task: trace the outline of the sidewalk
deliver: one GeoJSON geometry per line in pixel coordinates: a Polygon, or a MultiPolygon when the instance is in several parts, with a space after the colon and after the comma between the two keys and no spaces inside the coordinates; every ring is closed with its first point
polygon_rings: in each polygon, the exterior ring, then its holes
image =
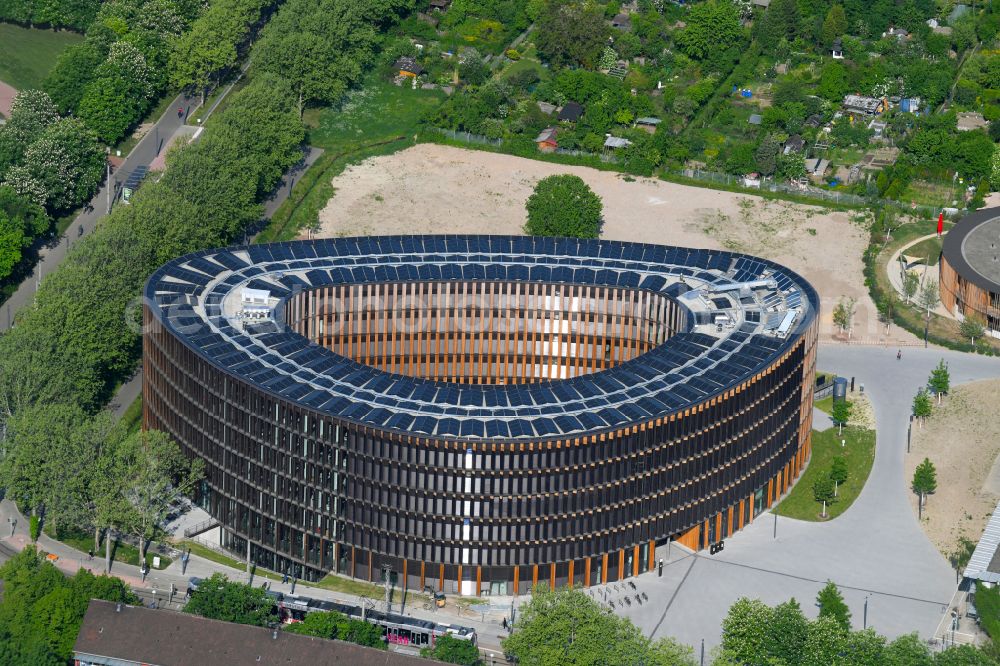
{"type": "Polygon", "coordinates": [[[197,99],[181,94],[173,100],[167,110],[155,123],[111,175],[110,182],[105,181],[90,201],[91,210],[84,209],[73,221],[62,236],[53,240],[39,249],[37,262],[31,274],[25,278],[14,293],[4,302],[4,312],[0,320],[0,331],[8,329],[18,312],[32,303],[40,280],[55,270],[67,255],[70,246],[83,236],[90,234],[107,213],[109,198],[113,204],[120,191],[120,185],[137,166],[149,165],[161,150],[163,144],[171,139],[178,130],[183,127],[188,114],[199,105],[197,99]],[[185,111],[180,118],[175,111],[182,107],[185,111]]]}
{"type": "MultiPolygon", "coordinates": [[[[184,574],[181,573],[182,565],[178,557],[166,569],[151,571],[143,583],[139,567],[112,561],[111,574],[120,579],[138,592],[150,590],[166,597],[173,583],[175,592],[183,598],[191,577],[207,578],[216,573],[223,573],[232,581],[246,582],[246,571],[219,564],[192,554],[184,574]]],[[[480,648],[500,652],[500,639],[505,633],[501,626],[501,619],[509,612],[510,602],[509,596],[504,611],[496,610],[493,602],[489,611],[478,614],[478,619],[462,613],[452,604],[444,609],[429,611],[408,604],[403,610],[405,615],[435,622],[472,627],[477,631],[480,648]]],[[[87,554],[42,534],[36,544],[39,549],[55,556],[54,565],[68,576],[74,575],[81,567],[99,576],[104,573],[103,551],[90,559],[87,554]]],[[[15,505],[7,498],[0,502],[0,542],[19,551],[30,545],[29,519],[19,513],[15,505]],[[17,518],[16,528],[12,537],[8,519],[17,518]]],[[[308,586],[300,581],[295,586],[295,595],[355,605],[362,605],[360,596],[308,586]]],[[[291,595],[292,584],[269,580],[269,590],[291,595]]],[[[400,590],[394,590],[392,612],[399,613],[400,590]]],[[[253,585],[258,586],[266,579],[255,576],[253,585]]],[[[409,593],[420,593],[418,589],[409,593]]]]}

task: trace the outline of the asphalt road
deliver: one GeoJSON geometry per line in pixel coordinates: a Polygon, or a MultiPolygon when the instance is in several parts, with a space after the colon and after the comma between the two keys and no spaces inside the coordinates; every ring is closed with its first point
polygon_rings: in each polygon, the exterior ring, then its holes
{"type": "MultiPolygon", "coordinates": [[[[0,317],[0,331],[8,329],[19,311],[32,303],[39,280],[55,270],[65,257],[72,243],[92,232],[100,219],[106,215],[108,210],[109,184],[105,182],[90,202],[91,209],[82,211],[68,228],[66,233],[40,249],[38,261],[33,271],[3,305],[3,311],[0,317]]],[[[199,103],[198,98],[181,95],[175,98],[168,109],[129,154],[121,165],[111,173],[111,186],[110,197],[113,205],[118,190],[115,186],[116,181],[124,182],[130,172],[138,166],[149,165],[172,134],[184,124],[184,118],[177,115],[177,108],[185,108],[185,118],[189,108],[193,110],[199,103]]]]}
{"type": "Polygon", "coordinates": [[[864,490],[848,511],[827,523],[806,522],[764,513],[753,524],[726,540],[725,550],[717,555],[678,553],[677,548],[663,578],[649,572],[635,581],[648,594],[651,602],[624,608],[622,612],[655,637],[670,635],[699,648],[702,638],[709,649],[720,641],[720,625],[731,604],[741,597],[759,598],[771,605],[797,598],[807,616],[816,616],[815,597],[828,579],[840,586],[859,630],[865,623],[890,638],[916,631],[924,638],[932,637],[957,585],[954,570],[923,533],[909,504],[909,490],[903,474],[907,428],[913,396],[926,382],[931,369],[942,357],[949,365],[953,385],[1000,376],[1000,360],[936,349],[904,349],[902,360],[896,361],[896,348],[837,345],[822,345],[817,367],[856,379],[870,396],[877,416],[876,460],[864,490]]]}

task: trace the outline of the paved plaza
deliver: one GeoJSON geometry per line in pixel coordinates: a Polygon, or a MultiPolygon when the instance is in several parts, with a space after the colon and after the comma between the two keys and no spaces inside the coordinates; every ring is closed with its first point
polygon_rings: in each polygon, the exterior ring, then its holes
{"type": "MultiPolygon", "coordinates": [[[[933,349],[904,349],[902,361],[896,361],[896,348],[830,345],[821,347],[818,368],[855,378],[872,400],[878,424],[876,458],[868,483],[854,505],[838,518],[825,523],[802,522],[763,513],[749,526],[726,541],[724,551],[713,556],[706,551],[696,554],[675,545],[656,554],[666,560],[662,578],[654,570],[625,582],[592,588],[589,593],[633,621],[652,637],[672,636],[699,649],[703,639],[707,651],[718,644],[721,623],[730,605],[743,595],[776,604],[795,596],[808,616],[816,616],[815,595],[829,578],[841,588],[858,629],[864,622],[864,605],[868,599],[867,625],[890,637],[916,631],[924,638],[932,637],[956,588],[955,572],[923,534],[908,503],[908,485],[902,474],[912,397],[941,357],[949,364],[953,385],[1000,375],[1000,360],[933,349]]],[[[496,649],[501,635],[500,620],[511,598],[492,598],[490,606],[496,609],[474,620],[469,614],[435,613],[409,607],[406,613],[476,627],[482,645],[496,649]]],[[[136,587],[165,589],[173,582],[179,589],[187,584],[176,561],[165,571],[152,573],[143,586],[136,567],[115,563],[114,572],[136,587]]],[[[42,547],[61,556],[57,564],[70,573],[81,565],[99,570],[104,564],[42,536],[42,547]]],[[[219,570],[239,580],[243,573],[193,556],[186,575],[207,576],[219,570]]],[[[27,543],[27,520],[21,516],[14,537],[0,533],[0,541],[19,549],[27,543]]],[[[301,595],[357,602],[354,596],[299,585],[301,595]]],[[[8,499],[0,503],[0,525],[18,513],[8,499]]],[[[275,583],[272,588],[288,591],[289,586],[275,583]]]]}
{"type": "Polygon", "coordinates": [[[953,385],[1000,375],[1000,360],[934,349],[904,349],[902,361],[896,359],[897,348],[830,345],[821,347],[817,368],[854,378],[870,396],[878,421],[876,458],[868,483],[854,505],[840,517],[822,524],[778,517],[776,533],[773,513],[763,513],[753,524],[726,541],[724,551],[714,556],[705,551],[693,554],[674,547],[662,578],[652,571],[635,579],[637,591],[620,584],[606,593],[596,590],[597,597],[617,601],[615,609],[655,637],[672,636],[699,649],[702,638],[708,649],[718,644],[721,622],[731,604],[744,595],[774,605],[795,596],[808,616],[816,616],[815,596],[829,578],[840,587],[851,610],[855,626],[860,629],[864,621],[864,605],[868,598],[867,625],[890,637],[916,631],[925,639],[932,636],[956,588],[955,572],[924,535],[908,503],[908,485],[903,475],[907,428],[913,394],[925,383],[932,367],[943,357],[949,365],[953,385]],[[649,600],[639,604],[633,596],[644,592],[649,600]],[[622,607],[622,597],[630,595],[632,604],[622,607]]]}

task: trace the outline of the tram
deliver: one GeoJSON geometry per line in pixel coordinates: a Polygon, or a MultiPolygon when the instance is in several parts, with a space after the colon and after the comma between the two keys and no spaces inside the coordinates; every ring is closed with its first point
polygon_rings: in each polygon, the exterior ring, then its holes
{"type": "MultiPolygon", "coordinates": [[[[438,637],[445,635],[477,644],[477,635],[475,629],[467,627],[374,610],[365,610],[361,607],[337,602],[315,599],[298,595],[291,595],[268,590],[267,595],[274,600],[276,612],[281,622],[287,624],[302,621],[307,614],[314,612],[339,612],[352,619],[370,622],[380,627],[386,641],[393,644],[420,647],[432,646],[438,637]]],[[[197,592],[201,579],[194,577],[189,579],[189,595],[197,592]]]]}

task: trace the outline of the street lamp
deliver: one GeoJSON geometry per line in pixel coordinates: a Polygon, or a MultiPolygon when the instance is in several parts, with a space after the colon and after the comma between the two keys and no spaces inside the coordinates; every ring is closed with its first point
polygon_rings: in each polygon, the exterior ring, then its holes
{"type": "Polygon", "coordinates": [[[111,149],[109,145],[106,150],[106,214],[110,214],[111,208],[111,188],[112,184],[110,174],[111,176],[110,163],[110,153],[111,149]]]}
{"type": "Polygon", "coordinates": [[[866,595],[864,603],[863,620],[863,629],[867,629],[868,602],[871,594],[866,595]]]}

